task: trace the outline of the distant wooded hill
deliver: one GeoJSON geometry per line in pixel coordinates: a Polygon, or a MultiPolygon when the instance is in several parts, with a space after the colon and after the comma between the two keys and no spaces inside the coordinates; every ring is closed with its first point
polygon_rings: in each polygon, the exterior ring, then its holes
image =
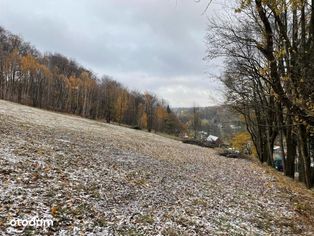
{"type": "Polygon", "coordinates": [[[0,99],[8,100],[19,103],[49,110],[70,113],[93,119],[104,120],[132,126],[138,129],[146,129],[149,131],[164,132],[170,134],[178,135],[183,127],[175,115],[170,110],[169,105],[152,93],[147,92],[143,93],[130,90],[118,82],[107,76],[98,77],[96,74],[82,66],[75,61],[57,53],[52,54],[48,53],[43,54],[30,44],[18,36],[11,33],[0,27],[0,99]]]}
{"type": "Polygon", "coordinates": [[[192,108],[174,108],[173,110],[181,122],[191,129],[193,129],[193,120],[195,116],[194,114],[196,111],[197,119],[199,120],[197,130],[200,135],[198,136],[205,136],[210,134],[217,136],[221,138],[225,141],[229,141],[229,140],[234,134],[239,132],[245,130],[245,123],[241,119],[240,115],[236,113],[231,110],[226,106],[213,106],[209,107],[197,107],[196,109],[192,108]]]}

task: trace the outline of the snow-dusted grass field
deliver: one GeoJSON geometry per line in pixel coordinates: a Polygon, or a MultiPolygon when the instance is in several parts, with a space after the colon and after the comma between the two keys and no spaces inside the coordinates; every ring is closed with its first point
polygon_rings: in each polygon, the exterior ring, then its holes
{"type": "Polygon", "coordinates": [[[23,235],[212,235],[314,235],[314,193],[286,179],[275,172],[256,163],[246,160],[229,159],[217,155],[215,150],[193,146],[152,134],[68,115],[60,114],[32,108],[0,100],[0,235],[15,235],[19,232],[23,235]],[[14,219],[30,219],[34,217],[53,220],[53,226],[45,229],[41,227],[14,227],[10,222],[14,219]]]}

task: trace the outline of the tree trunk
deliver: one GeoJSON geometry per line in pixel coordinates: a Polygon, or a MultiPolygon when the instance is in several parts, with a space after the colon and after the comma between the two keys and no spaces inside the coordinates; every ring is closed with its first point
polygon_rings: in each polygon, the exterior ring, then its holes
{"type": "Polygon", "coordinates": [[[304,173],[304,177],[303,181],[308,189],[312,187],[311,176],[311,162],[308,150],[308,145],[306,127],[305,129],[304,125],[300,125],[299,128],[299,144],[300,154],[300,158],[302,161],[302,166],[304,173]]]}
{"type": "Polygon", "coordinates": [[[291,178],[294,178],[295,169],[295,165],[296,147],[296,142],[294,136],[292,132],[292,125],[291,118],[289,115],[287,123],[286,136],[287,153],[287,157],[285,165],[285,175],[291,178]]]}

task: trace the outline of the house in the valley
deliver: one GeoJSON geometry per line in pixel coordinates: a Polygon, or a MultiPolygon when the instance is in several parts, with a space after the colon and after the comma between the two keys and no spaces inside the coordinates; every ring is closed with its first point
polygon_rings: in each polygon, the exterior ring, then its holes
{"type": "Polygon", "coordinates": [[[219,146],[223,144],[222,140],[218,137],[213,135],[209,135],[206,139],[207,142],[216,146],[219,146]]]}

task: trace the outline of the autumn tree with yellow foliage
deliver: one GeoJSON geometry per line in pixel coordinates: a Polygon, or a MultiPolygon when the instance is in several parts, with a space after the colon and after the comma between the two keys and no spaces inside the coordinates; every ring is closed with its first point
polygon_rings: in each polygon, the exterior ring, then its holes
{"type": "Polygon", "coordinates": [[[251,154],[252,151],[250,146],[251,138],[250,134],[247,132],[241,132],[232,137],[231,143],[232,147],[233,147],[238,150],[242,153],[251,154]]]}

